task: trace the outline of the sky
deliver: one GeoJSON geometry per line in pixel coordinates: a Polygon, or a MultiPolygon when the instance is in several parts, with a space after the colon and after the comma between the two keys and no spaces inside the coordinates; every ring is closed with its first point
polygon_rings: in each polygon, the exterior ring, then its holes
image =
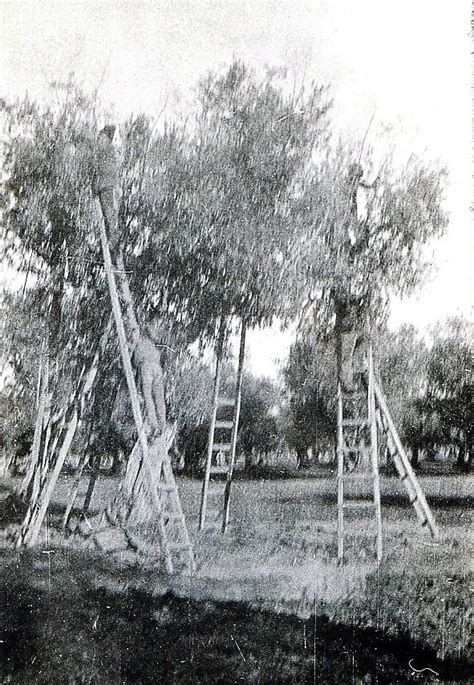
{"type": "MultiPolygon", "coordinates": [[[[39,99],[47,97],[47,84],[72,72],[88,88],[99,88],[100,97],[117,121],[139,110],[171,117],[190,108],[198,79],[210,69],[219,69],[237,57],[259,70],[266,65],[287,67],[297,86],[304,80],[331,85],[334,101],[333,120],[340,133],[361,140],[372,117],[368,142],[380,147],[384,140],[381,130],[390,125],[392,139],[404,153],[415,152],[428,160],[438,160],[449,169],[449,185],[445,204],[451,218],[446,236],[427,248],[434,270],[430,281],[408,300],[393,302],[390,322],[393,328],[407,321],[424,328],[449,315],[468,314],[472,305],[471,265],[473,252],[471,199],[470,0],[356,0],[200,0],[100,1],[0,0],[0,91],[3,96],[20,96],[26,92],[39,99]]],[[[250,335],[250,358],[255,371],[275,375],[275,360],[287,354],[289,335],[276,335],[274,331],[257,331],[250,335]]]]}

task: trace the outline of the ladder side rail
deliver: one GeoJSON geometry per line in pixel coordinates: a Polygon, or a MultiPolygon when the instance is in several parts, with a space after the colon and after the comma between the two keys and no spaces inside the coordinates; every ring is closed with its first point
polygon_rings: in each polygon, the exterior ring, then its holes
{"type": "Polygon", "coordinates": [[[371,343],[369,346],[369,373],[368,396],[368,416],[370,425],[371,447],[371,456],[373,480],[373,490],[377,531],[377,559],[379,563],[382,560],[383,550],[383,539],[381,505],[378,452],[378,444],[374,380],[373,352],[371,343]]]}
{"type": "MultiPolygon", "coordinates": [[[[40,448],[36,465],[33,476],[29,504],[33,512],[43,487],[44,487],[48,477],[49,471],[54,465],[53,458],[58,440],[61,432],[54,432],[53,437],[53,447],[50,446],[51,437],[53,430],[51,415],[51,406],[52,394],[48,391],[45,413],[43,420],[43,429],[40,440],[40,448]]],[[[70,400],[64,413],[64,419],[61,428],[62,432],[64,426],[66,414],[72,404],[70,400]]]]}
{"type": "MultiPolygon", "coordinates": [[[[150,481],[150,486],[149,490],[153,505],[158,513],[158,529],[165,559],[166,568],[169,573],[173,573],[173,567],[162,516],[162,509],[156,481],[160,474],[156,474],[149,455],[148,446],[137,387],[135,382],[118,295],[115,278],[112,268],[112,264],[105,226],[105,220],[104,215],[99,223],[102,248],[112,307],[127,384],[132,407],[132,412],[139,439],[143,459],[150,481]]],[[[122,274],[122,280],[126,280],[125,274],[122,274]]]]}
{"type": "MultiPolygon", "coordinates": [[[[34,479],[30,504],[32,514],[39,497],[48,480],[50,470],[54,468],[54,457],[60,439],[63,438],[63,432],[67,427],[70,414],[70,410],[81,395],[86,367],[84,364],[83,366],[76,386],[70,394],[66,404],[55,414],[51,416],[51,404],[52,394],[49,392],[45,411],[44,424],[46,427],[43,433],[41,443],[41,450],[34,475],[34,479]]],[[[107,337],[110,331],[111,319],[106,326],[107,337]]],[[[49,381],[49,370],[48,375],[47,381],[49,381]]]]}
{"type": "Polygon", "coordinates": [[[242,321],[240,340],[239,356],[236,385],[236,398],[231,438],[231,449],[229,466],[227,474],[224,495],[224,508],[222,528],[222,533],[225,533],[229,522],[231,487],[235,462],[237,438],[239,420],[241,403],[241,394],[243,378],[244,363],[245,359],[246,331],[247,326],[245,321],[242,321]]]}
{"type": "Polygon", "coordinates": [[[78,472],[75,476],[73,484],[70,490],[68,498],[68,502],[63,518],[62,525],[63,530],[68,526],[71,516],[77,497],[86,464],[87,459],[83,456],[78,472]]]}
{"type": "Polygon", "coordinates": [[[40,496],[38,511],[33,522],[26,530],[23,530],[17,543],[31,546],[35,543],[48,508],[52,494],[67,456],[81,418],[82,411],[86,400],[93,386],[98,370],[99,359],[104,350],[109,334],[111,326],[111,321],[110,319],[100,341],[99,348],[95,354],[91,365],[87,374],[83,379],[83,386],[80,392],[77,393],[77,397],[80,397],[80,406],[76,403],[72,416],[69,422],[67,430],[57,458],[48,481],[43,491],[40,496]]]}
{"type": "Polygon", "coordinates": [[[22,482],[18,493],[23,497],[27,493],[36,468],[38,464],[42,432],[43,432],[47,395],[48,362],[47,358],[45,364],[41,364],[38,392],[39,395],[38,408],[35,425],[34,434],[29,467],[22,482]]]}
{"type": "Polygon", "coordinates": [[[210,475],[212,460],[216,420],[221,372],[224,329],[221,325],[216,352],[216,362],[213,391],[212,407],[212,411],[208,437],[208,446],[206,458],[205,471],[203,479],[200,509],[199,520],[199,530],[202,531],[204,527],[206,517],[210,475]]]}
{"type": "Polygon", "coordinates": [[[337,392],[337,443],[336,447],[337,457],[337,546],[337,553],[338,563],[342,565],[344,554],[344,518],[343,510],[344,504],[343,499],[344,495],[343,488],[344,445],[343,428],[343,402],[341,385],[339,380],[337,392]]]}
{"type": "Polygon", "coordinates": [[[117,257],[117,269],[119,285],[122,290],[126,311],[126,319],[130,328],[131,338],[131,346],[133,350],[136,345],[140,337],[140,330],[133,305],[133,300],[126,274],[122,253],[120,252],[117,257]]]}
{"type": "MultiPolygon", "coordinates": [[[[174,484],[173,497],[173,504],[175,508],[175,512],[183,525],[185,518],[180,499],[177,493],[177,487],[176,482],[169,459],[165,458],[163,462],[163,472],[166,482],[174,484]]],[[[184,538],[184,545],[187,549],[188,563],[190,571],[194,571],[196,567],[192,544],[186,524],[181,526],[181,532],[184,538]]],[[[169,448],[165,447],[166,451],[169,448]]]]}
{"type": "Polygon", "coordinates": [[[23,543],[27,546],[31,546],[35,544],[42,524],[61,470],[67,455],[79,422],[79,414],[77,409],[76,409],[69,423],[65,438],[60,450],[57,460],[45,489],[41,494],[40,502],[38,512],[32,525],[24,534],[23,539],[23,543]]]}
{"type": "Polygon", "coordinates": [[[60,438],[66,425],[69,411],[79,397],[86,366],[83,365],[75,388],[70,394],[68,399],[64,406],[59,409],[56,414],[52,414],[51,406],[52,398],[52,394],[49,390],[49,362],[47,362],[48,368],[46,379],[46,400],[43,421],[43,429],[40,435],[40,449],[36,463],[36,467],[33,474],[33,480],[32,493],[30,499],[30,506],[35,504],[41,491],[47,481],[49,469],[53,467],[52,457],[53,458],[60,438]],[[51,444],[51,436],[53,436],[51,444]]]}
{"type": "MultiPolygon", "coordinates": [[[[410,504],[414,507],[416,515],[421,524],[425,524],[427,520],[422,504],[421,504],[413,481],[409,477],[407,472],[399,455],[392,437],[390,433],[387,434],[387,445],[389,454],[393,461],[400,479],[407,493],[410,504]]],[[[387,432],[389,427],[384,424],[382,419],[380,419],[381,430],[387,432]]]]}
{"type": "Polygon", "coordinates": [[[439,530],[433,516],[428,504],[400,440],[399,436],[388,409],[384,395],[376,382],[374,384],[375,396],[387,425],[391,437],[409,481],[419,501],[427,523],[434,538],[439,537],[439,530]]]}

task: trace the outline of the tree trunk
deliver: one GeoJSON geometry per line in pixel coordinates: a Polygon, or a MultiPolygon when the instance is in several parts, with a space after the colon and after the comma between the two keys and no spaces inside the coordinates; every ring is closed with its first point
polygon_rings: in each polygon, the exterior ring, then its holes
{"type": "Polygon", "coordinates": [[[85,496],[82,511],[83,514],[87,514],[89,510],[94,490],[98,477],[98,465],[96,462],[90,476],[87,490],[85,496]]]}
{"type": "Polygon", "coordinates": [[[462,473],[469,473],[471,468],[472,462],[472,436],[470,432],[468,432],[464,441],[458,446],[457,462],[456,462],[458,470],[462,473]]]}
{"type": "Polygon", "coordinates": [[[298,470],[302,470],[309,467],[311,463],[311,458],[310,454],[311,448],[306,446],[305,448],[297,450],[297,466],[298,470]]]}

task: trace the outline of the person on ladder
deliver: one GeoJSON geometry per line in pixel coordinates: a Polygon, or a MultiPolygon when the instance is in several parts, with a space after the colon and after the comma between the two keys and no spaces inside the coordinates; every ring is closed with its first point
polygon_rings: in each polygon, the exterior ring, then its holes
{"type": "Polygon", "coordinates": [[[147,422],[150,433],[149,437],[153,440],[161,436],[164,432],[167,426],[166,417],[166,410],[164,392],[164,384],[161,363],[161,355],[159,350],[150,335],[142,334],[134,350],[133,357],[136,366],[141,380],[141,385],[145,406],[147,422]]]}
{"type": "MultiPolygon", "coordinates": [[[[94,196],[98,197],[103,214],[110,251],[113,264],[117,267],[117,260],[121,255],[120,235],[118,227],[118,204],[116,194],[116,190],[119,178],[119,162],[113,143],[116,127],[112,125],[106,125],[100,132],[97,139],[95,155],[95,165],[92,183],[92,189],[94,196]]],[[[166,427],[166,414],[160,352],[149,335],[141,333],[135,345],[133,353],[133,358],[141,381],[150,438],[156,439],[163,433],[166,427]]]]}
{"type": "Polygon", "coordinates": [[[348,393],[355,392],[358,386],[356,382],[354,370],[354,361],[356,353],[365,342],[365,337],[360,325],[363,315],[364,299],[361,297],[353,296],[349,294],[345,297],[338,293],[335,297],[337,353],[338,359],[339,379],[343,391],[348,393]]]}
{"type": "Polygon", "coordinates": [[[367,238],[363,229],[363,224],[359,219],[357,194],[360,188],[374,188],[376,184],[368,185],[362,181],[363,171],[360,164],[351,164],[345,180],[345,193],[347,197],[348,207],[347,219],[342,222],[336,237],[336,253],[335,284],[332,291],[336,317],[335,325],[336,333],[339,380],[342,390],[347,393],[356,392],[358,385],[355,378],[354,361],[357,352],[360,352],[367,342],[364,321],[369,302],[369,294],[363,281],[359,284],[355,284],[352,276],[353,266],[358,254],[366,248],[367,238]]]}
{"type": "Polygon", "coordinates": [[[93,195],[98,197],[103,213],[113,263],[115,264],[120,249],[118,223],[118,201],[116,195],[116,190],[119,178],[119,164],[116,152],[113,145],[113,140],[116,128],[114,125],[106,125],[100,132],[97,139],[95,154],[95,163],[92,184],[93,195]]]}

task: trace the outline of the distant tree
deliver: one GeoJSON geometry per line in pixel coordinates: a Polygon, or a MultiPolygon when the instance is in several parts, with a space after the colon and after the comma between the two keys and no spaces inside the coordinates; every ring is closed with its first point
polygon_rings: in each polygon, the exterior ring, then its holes
{"type": "Polygon", "coordinates": [[[308,453],[311,447],[313,452],[324,451],[329,447],[333,448],[335,444],[336,428],[335,396],[336,390],[336,365],[332,345],[309,334],[295,342],[291,347],[288,361],[283,373],[285,388],[288,399],[286,430],[286,437],[289,448],[296,450],[298,468],[308,467],[308,453]]]}
{"type": "Polygon", "coordinates": [[[454,446],[457,454],[457,465],[463,471],[469,471],[472,461],[472,434],[473,416],[472,412],[473,380],[472,346],[473,332],[472,325],[460,318],[448,320],[444,326],[433,331],[434,341],[427,361],[427,385],[425,402],[431,409],[431,416],[436,417],[438,424],[438,440],[441,444],[454,446]]]}
{"type": "Polygon", "coordinates": [[[277,417],[279,411],[278,400],[280,394],[275,383],[269,379],[257,377],[247,374],[244,378],[239,428],[238,450],[245,455],[246,468],[259,465],[269,455],[276,450],[279,442],[279,428],[277,417]]]}
{"type": "Polygon", "coordinates": [[[386,332],[378,338],[378,352],[382,379],[395,422],[401,433],[402,441],[412,452],[412,464],[417,467],[422,451],[432,460],[439,449],[450,450],[457,455],[458,468],[468,470],[471,461],[472,423],[472,359],[469,341],[472,335],[467,322],[458,318],[436,326],[432,331],[433,342],[430,347],[417,335],[414,328],[405,326],[395,333],[386,332]]]}
{"type": "Polygon", "coordinates": [[[421,452],[427,448],[432,438],[432,423],[427,415],[423,413],[424,397],[426,386],[426,367],[428,351],[426,344],[415,327],[411,325],[402,325],[399,329],[393,332],[382,326],[375,337],[374,344],[377,369],[393,420],[404,445],[411,454],[411,463],[414,468],[418,467],[421,452]]]}

